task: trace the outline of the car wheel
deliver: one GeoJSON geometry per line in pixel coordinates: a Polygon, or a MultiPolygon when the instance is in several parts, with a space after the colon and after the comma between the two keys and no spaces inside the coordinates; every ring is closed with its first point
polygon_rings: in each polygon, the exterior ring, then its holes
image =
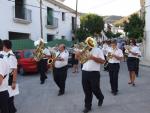
{"type": "Polygon", "coordinates": [[[25,72],[23,68],[21,66],[19,70],[20,75],[25,75],[25,72]]]}

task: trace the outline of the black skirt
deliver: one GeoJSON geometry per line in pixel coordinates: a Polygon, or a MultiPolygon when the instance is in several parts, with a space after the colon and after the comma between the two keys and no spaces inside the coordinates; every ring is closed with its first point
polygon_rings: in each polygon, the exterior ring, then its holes
{"type": "Polygon", "coordinates": [[[131,71],[137,71],[139,65],[138,64],[138,60],[140,59],[132,57],[128,57],[127,62],[128,70],[131,71]]]}

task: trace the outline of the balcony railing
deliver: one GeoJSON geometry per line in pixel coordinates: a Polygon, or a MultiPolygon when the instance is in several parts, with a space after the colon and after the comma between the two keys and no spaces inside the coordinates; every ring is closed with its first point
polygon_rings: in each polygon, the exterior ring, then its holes
{"type": "Polygon", "coordinates": [[[26,24],[30,24],[32,21],[32,11],[29,9],[22,7],[18,6],[14,6],[13,9],[13,18],[14,22],[19,23],[26,24]]]}
{"type": "Polygon", "coordinates": [[[49,19],[48,18],[47,16],[46,18],[47,22],[46,20],[47,24],[46,22],[46,28],[49,29],[54,29],[58,28],[58,18],[53,17],[49,19]]]}

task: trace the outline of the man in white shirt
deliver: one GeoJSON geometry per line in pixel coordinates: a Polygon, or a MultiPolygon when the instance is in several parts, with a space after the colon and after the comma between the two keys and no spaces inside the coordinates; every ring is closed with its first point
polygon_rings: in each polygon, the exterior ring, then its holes
{"type": "Polygon", "coordinates": [[[8,101],[9,97],[8,90],[8,80],[9,72],[8,74],[9,68],[7,62],[3,59],[4,55],[2,53],[2,49],[3,47],[1,39],[0,42],[0,109],[1,113],[9,113],[8,106],[8,101]]]}
{"type": "Polygon", "coordinates": [[[120,66],[120,62],[123,58],[123,54],[122,50],[117,47],[117,43],[115,40],[111,42],[111,47],[108,51],[107,58],[108,56],[108,61],[109,65],[108,63],[108,68],[110,79],[111,91],[113,95],[117,95],[118,91],[118,77],[120,66]]]}
{"type": "Polygon", "coordinates": [[[67,50],[66,51],[65,46],[64,44],[60,44],[58,50],[59,48],[59,50],[56,55],[57,56],[55,60],[54,58],[55,61],[53,71],[54,76],[54,80],[56,84],[59,88],[59,91],[58,96],[60,96],[64,94],[65,92],[65,84],[67,76],[67,70],[68,60],[69,54],[67,50]]]}
{"type": "MultiPolygon", "coordinates": [[[[12,44],[11,41],[7,40],[4,40],[3,43],[3,50],[5,53],[4,59],[7,61],[9,68],[9,87],[10,85],[12,89],[15,89],[16,87],[17,73],[17,60],[14,54],[11,49],[12,48],[12,44]]],[[[17,111],[14,104],[14,96],[13,96],[9,98],[9,103],[8,101],[9,107],[9,113],[16,113],[17,111]]]]}
{"type": "MultiPolygon", "coordinates": [[[[91,54],[88,59],[88,61],[83,64],[82,71],[82,83],[83,89],[85,96],[85,109],[83,111],[84,113],[88,113],[91,109],[92,105],[92,100],[93,94],[97,97],[98,101],[98,106],[102,106],[104,97],[101,91],[100,86],[100,64],[104,64],[105,60],[103,52],[100,48],[94,47],[96,48],[91,48],[90,54],[91,54]]],[[[76,57],[77,59],[79,55],[76,55],[76,57]]]]}

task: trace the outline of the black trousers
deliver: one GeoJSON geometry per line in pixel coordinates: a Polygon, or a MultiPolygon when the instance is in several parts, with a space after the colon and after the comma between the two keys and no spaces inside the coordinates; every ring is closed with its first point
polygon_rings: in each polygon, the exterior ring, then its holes
{"type": "Polygon", "coordinates": [[[8,91],[2,91],[4,92],[0,92],[0,113],[12,113],[10,112],[9,111],[8,104],[8,100],[9,96],[8,91]]]}
{"type": "Polygon", "coordinates": [[[41,59],[38,63],[38,69],[40,74],[40,78],[41,82],[44,82],[47,77],[46,75],[47,67],[47,59],[41,59]]]}
{"type": "Polygon", "coordinates": [[[85,106],[86,108],[91,109],[92,103],[93,94],[95,95],[97,99],[102,100],[104,99],[104,97],[101,91],[100,86],[100,73],[97,71],[89,71],[91,72],[87,71],[82,71],[82,83],[83,89],[85,96],[85,106]]]}
{"type": "Polygon", "coordinates": [[[53,71],[54,80],[56,84],[59,88],[61,90],[58,90],[62,93],[66,92],[65,91],[65,86],[67,75],[67,66],[60,68],[54,68],[53,71]]]}
{"type": "Polygon", "coordinates": [[[13,96],[8,99],[8,103],[9,113],[16,113],[17,111],[16,107],[15,109],[14,100],[14,96],[13,96]]]}
{"type": "Polygon", "coordinates": [[[114,93],[117,92],[118,92],[118,76],[120,67],[119,63],[110,63],[108,64],[109,66],[109,73],[110,81],[111,89],[114,93]]]}

